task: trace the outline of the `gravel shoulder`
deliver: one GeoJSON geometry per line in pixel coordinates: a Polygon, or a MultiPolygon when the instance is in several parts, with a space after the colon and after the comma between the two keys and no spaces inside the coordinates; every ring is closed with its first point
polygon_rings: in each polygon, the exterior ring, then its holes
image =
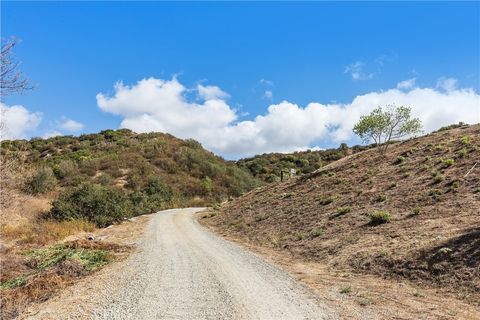
{"type": "Polygon", "coordinates": [[[251,252],[220,238],[198,224],[195,215],[201,208],[191,208],[162,211],[152,216],[143,235],[138,241],[138,250],[124,261],[113,264],[91,277],[74,286],[57,299],[29,313],[28,319],[279,319],[338,319],[334,310],[321,301],[287,273],[251,252]]]}

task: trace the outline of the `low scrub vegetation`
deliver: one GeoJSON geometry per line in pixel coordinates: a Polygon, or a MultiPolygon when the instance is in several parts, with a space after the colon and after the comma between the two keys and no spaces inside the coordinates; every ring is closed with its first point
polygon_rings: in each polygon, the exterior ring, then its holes
{"type": "Polygon", "coordinates": [[[337,215],[343,215],[347,213],[351,212],[351,208],[350,206],[347,206],[343,207],[337,208],[336,213],[337,211],[337,215]]]}
{"type": "Polygon", "coordinates": [[[101,268],[119,255],[123,255],[130,248],[110,243],[82,240],[28,249],[9,251],[2,262],[2,272],[0,276],[0,301],[2,308],[1,319],[16,319],[28,305],[37,302],[42,302],[48,299],[61,289],[72,284],[77,280],[101,268]]]}
{"type": "Polygon", "coordinates": [[[390,222],[391,218],[391,215],[389,211],[375,211],[369,214],[370,223],[374,225],[382,224],[390,222]]]}
{"type": "Polygon", "coordinates": [[[319,227],[315,227],[310,231],[310,235],[314,238],[321,236],[323,233],[323,229],[319,227]]]}
{"type": "Polygon", "coordinates": [[[81,219],[58,221],[50,219],[39,218],[34,221],[29,223],[16,225],[12,225],[5,223],[0,224],[0,234],[4,239],[15,240],[20,244],[30,245],[28,244],[44,245],[64,238],[70,235],[81,232],[90,232],[95,229],[95,225],[91,222],[81,219]]]}
{"type": "Polygon", "coordinates": [[[63,244],[51,246],[45,248],[37,249],[26,254],[32,257],[36,269],[45,270],[65,261],[72,260],[78,263],[88,271],[93,271],[103,266],[108,263],[109,259],[108,251],[99,249],[77,248],[71,246],[67,246],[63,244]]]}
{"type": "Polygon", "coordinates": [[[13,289],[17,287],[25,285],[27,283],[27,279],[23,276],[20,276],[13,278],[5,281],[5,282],[0,283],[0,290],[3,289],[13,289]]]}
{"type": "Polygon", "coordinates": [[[60,221],[80,219],[90,221],[100,227],[104,227],[122,220],[130,215],[132,211],[132,204],[127,196],[121,191],[113,187],[108,187],[91,184],[85,184],[61,194],[58,199],[53,202],[52,207],[49,213],[50,217],[60,221]]]}
{"type": "Polygon", "coordinates": [[[35,172],[28,180],[26,186],[27,191],[33,194],[37,194],[44,193],[51,191],[56,187],[57,181],[51,168],[49,167],[42,167],[35,172]]]}
{"type": "Polygon", "coordinates": [[[201,221],[225,234],[252,244],[275,248],[299,261],[318,262],[336,270],[378,275],[400,281],[411,280],[415,283],[445,291],[478,306],[480,282],[477,254],[480,238],[478,227],[480,202],[479,165],[474,166],[480,156],[480,125],[476,124],[391,143],[384,155],[370,149],[330,164],[325,168],[301,178],[259,188],[222,205],[219,214],[201,221]],[[268,223],[246,223],[242,229],[231,226],[227,222],[239,219],[249,222],[260,212],[268,214],[268,223]],[[281,195],[287,193],[295,193],[290,199],[281,195]],[[447,252],[441,248],[448,248],[452,250],[447,252]]]}
{"type": "Polygon", "coordinates": [[[238,196],[259,185],[260,181],[252,177],[247,170],[240,168],[233,162],[228,162],[203,149],[200,143],[190,139],[184,141],[167,134],[157,133],[138,134],[126,129],[119,130],[105,130],[97,134],[82,135],[78,137],[62,136],[47,139],[33,138],[29,141],[23,140],[2,141],[0,150],[3,163],[7,159],[17,159],[15,167],[30,168],[32,172],[27,175],[22,187],[23,192],[34,195],[50,193],[56,197],[52,208],[47,216],[59,221],[71,221],[77,219],[94,223],[97,227],[103,227],[131,216],[155,212],[168,207],[201,206],[217,203],[229,198],[238,196]]]}
{"type": "Polygon", "coordinates": [[[324,197],[319,199],[319,204],[322,205],[327,205],[335,201],[335,197],[331,196],[327,196],[329,197],[324,197]]]}
{"type": "Polygon", "coordinates": [[[342,143],[338,148],[316,151],[306,151],[287,154],[279,153],[272,153],[254,156],[256,157],[242,159],[237,162],[238,166],[249,171],[251,175],[268,183],[280,181],[281,172],[282,170],[287,176],[290,169],[294,169],[297,175],[305,175],[311,173],[327,164],[340,159],[350,154],[359,152],[371,147],[369,146],[356,146],[349,148],[346,144],[342,143]]]}

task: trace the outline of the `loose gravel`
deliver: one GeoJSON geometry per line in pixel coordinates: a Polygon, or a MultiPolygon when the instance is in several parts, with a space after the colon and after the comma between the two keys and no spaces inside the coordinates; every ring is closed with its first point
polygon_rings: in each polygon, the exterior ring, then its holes
{"type": "Polygon", "coordinates": [[[124,262],[118,274],[112,276],[111,285],[102,285],[92,294],[87,303],[83,302],[76,308],[79,312],[69,315],[69,319],[244,319],[287,320],[316,319],[337,319],[331,310],[285,272],[256,255],[211,233],[197,222],[195,215],[201,208],[190,208],[163,211],[155,214],[152,218],[140,244],[140,249],[124,262]]]}

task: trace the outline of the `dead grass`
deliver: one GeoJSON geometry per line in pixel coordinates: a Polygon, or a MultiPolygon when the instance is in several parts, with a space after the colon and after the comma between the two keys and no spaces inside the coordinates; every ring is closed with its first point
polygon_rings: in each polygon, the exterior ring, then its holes
{"type": "Polygon", "coordinates": [[[25,166],[21,165],[23,161],[20,156],[0,156],[0,212],[4,212],[6,210],[14,208],[20,204],[22,199],[19,191],[23,188],[25,181],[25,177],[31,173],[31,169],[25,166]]]}
{"type": "Polygon", "coordinates": [[[2,254],[2,272],[0,276],[2,287],[0,291],[0,301],[2,312],[2,319],[12,319],[18,316],[28,305],[45,301],[64,288],[102,267],[131,248],[116,244],[96,241],[78,240],[70,242],[28,250],[17,248],[2,254]]]}
{"type": "Polygon", "coordinates": [[[83,220],[79,220],[65,221],[61,222],[43,218],[45,214],[51,207],[51,201],[56,197],[55,193],[34,197],[23,193],[17,190],[15,198],[21,202],[16,205],[11,205],[1,213],[0,228],[0,252],[14,246],[37,245],[44,245],[58,241],[68,236],[82,232],[91,232],[95,230],[95,226],[91,223],[83,220]]]}
{"type": "Polygon", "coordinates": [[[45,245],[45,244],[60,240],[70,235],[82,232],[92,232],[95,228],[94,224],[90,222],[82,220],[76,220],[59,222],[50,220],[41,220],[31,223],[26,223],[18,225],[0,224],[0,235],[6,239],[14,241],[18,244],[28,244],[45,245]]]}
{"type": "Polygon", "coordinates": [[[348,156],[330,164],[313,174],[281,183],[272,184],[252,191],[224,205],[217,215],[200,220],[224,234],[290,254],[302,261],[322,262],[335,269],[392,278],[401,281],[408,279],[421,287],[442,290],[474,304],[480,301],[480,269],[479,265],[480,245],[472,246],[468,244],[476,243],[480,226],[480,191],[480,167],[464,177],[480,157],[480,124],[441,132],[394,144],[384,158],[373,149],[348,156]],[[377,211],[388,211],[391,215],[389,223],[370,225],[369,214],[377,211]],[[306,231],[321,227],[323,233],[316,237],[299,237],[297,233],[306,231]],[[444,178],[440,181],[432,181],[432,172],[437,172],[444,178]],[[444,247],[452,249],[451,253],[440,255],[437,251],[444,247]],[[350,210],[340,215],[337,208],[349,206],[350,210]],[[257,221],[257,215],[266,215],[269,219],[257,221]],[[277,196],[283,194],[292,194],[288,199],[277,196]],[[449,162],[445,166],[445,159],[455,159],[449,162]]]}

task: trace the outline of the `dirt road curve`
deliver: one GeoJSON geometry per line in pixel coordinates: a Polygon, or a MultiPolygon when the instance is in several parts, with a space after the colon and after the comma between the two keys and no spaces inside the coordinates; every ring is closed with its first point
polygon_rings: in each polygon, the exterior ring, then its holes
{"type": "Polygon", "coordinates": [[[108,304],[93,311],[93,317],[97,319],[279,319],[334,319],[326,307],[321,305],[288,275],[255,255],[212,234],[197,223],[194,214],[198,209],[166,210],[156,214],[150,222],[145,238],[142,250],[132,258],[135,269],[125,270],[126,281],[120,281],[128,284],[110,295],[108,304]]]}

